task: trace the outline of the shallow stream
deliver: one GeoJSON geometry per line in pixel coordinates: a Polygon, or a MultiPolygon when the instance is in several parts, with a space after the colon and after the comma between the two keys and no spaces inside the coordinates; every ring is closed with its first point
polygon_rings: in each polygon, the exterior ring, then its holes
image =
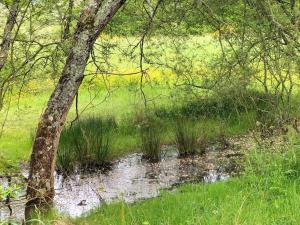
{"type": "MultiPolygon", "coordinates": [[[[106,172],[101,171],[90,174],[78,174],[68,177],[64,177],[60,175],[56,175],[55,182],[55,187],[56,193],[54,201],[55,207],[60,213],[66,214],[72,217],[76,217],[100,206],[104,203],[109,203],[113,201],[122,200],[129,203],[144,199],[155,197],[159,195],[161,189],[172,188],[174,185],[189,182],[214,182],[227,179],[232,173],[236,172],[236,161],[239,157],[239,154],[231,149],[221,150],[213,147],[208,149],[207,153],[203,156],[199,156],[179,158],[175,146],[164,146],[164,153],[161,161],[157,163],[150,163],[142,159],[141,154],[132,154],[113,162],[112,169],[106,172]]],[[[9,219],[18,220],[22,220],[24,215],[24,209],[25,197],[21,197],[17,200],[12,200],[10,204],[12,211],[11,217],[8,205],[3,200],[0,204],[0,221],[9,219]]],[[[0,184],[7,186],[7,179],[0,178],[0,184]]],[[[17,182],[17,178],[13,178],[12,183],[17,182]]],[[[26,177],[26,171],[23,171],[26,177]]],[[[21,191],[23,196],[25,192],[21,191]]]]}

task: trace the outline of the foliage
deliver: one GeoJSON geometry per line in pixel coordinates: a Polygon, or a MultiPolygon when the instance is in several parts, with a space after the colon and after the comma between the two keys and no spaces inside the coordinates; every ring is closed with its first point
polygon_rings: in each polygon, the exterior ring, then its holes
{"type": "Polygon", "coordinates": [[[21,187],[16,184],[13,184],[13,186],[9,186],[5,187],[1,185],[0,186],[0,201],[4,201],[8,195],[12,198],[15,199],[17,199],[20,193],[19,193],[21,189],[21,187]]]}
{"type": "Polygon", "coordinates": [[[235,93],[230,93],[229,91],[226,93],[221,93],[209,96],[193,98],[186,99],[185,103],[177,107],[175,106],[171,108],[159,108],[155,110],[156,115],[161,118],[171,118],[175,119],[176,117],[181,116],[188,118],[194,119],[203,118],[217,118],[228,119],[233,118],[238,115],[244,112],[252,111],[261,112],[265,112],[267,117],[269,115],[266,113],[271,113],[273,109],[271,107],[273,96],[256,91],[248,90],[244,90],[243,92],[235,93]]]}
{"type": "MultiPolygon", "coordinates": [[[[95,44],[92,55],[85,72],[84,92],[82,102],[84,112],[86,106],[93,105],[89,100],[103,97],[107,102],[87,112],[89,116],[96,111],[99,116],[81,120],[71,126],[65,128],[61,136],[57,158],[57,168],[69,174],[77,167],[101,166],[111,159],[136,150],[139,138],[145,158],[155,161],[160,159],[161,143],[171,143],[175,139],[181,155],[194,154],[197,148],[205,149],[206,135],[221,138],[224,142],[227,134],[242,133],[254,127],[254,121],[268,129],[275,124],[279,128],[298,116],[299,80],[299,2],[271,0],[179,1],[141,1],[129,0],[95,44]],[[149,104],[147,110],[155,112],[141,117],[138,130],[135,125],[133,112],[142,108],[144,102],[149,104]],[[204,126],[208,132],[197,140],[197,126],[204,126]],[[112,119],[104,119],[108,111],[116,116],[119,124],[112,119]],[[175,122],[179,116],[196,122],[191,123],[175,122]],[[161,3],[154,18],[155,5],[161,3]],[[109,76],[118,74],[123,75],[113,79],[109,76]],[[113,91],[123,89],[114,96],[113,91]],[[142,76],[137,69],[143,69],[142,76]],[[109,90],[104,95],[103,88],[109,90]],[[110,143],[113,136],[117,140],[110,143]],[[116,99],[106,100],[108,96],[116,99]],[[141,89],[144,96],[140,97],[141,89]]],[[[245,223],[266,224],[298,223],[299,219],[296,210],[299,206],[299,153],[295,146],[291,151],[271,152],[266,149],[258,149],[247,156],[245,174],[239,179],[233,179],[228,182],[207,186],[186,185],[177,194],[164,193],[164,202],[152,201],[122,208],[122,223],[155,224],[203,224],[208,223],[241,224],[245,223]],[[181,208],[177,207],[178,203],[187,203],[181,208]]],[[[6,110],[0,116],[5,131],[0,143],[0,172],[17,170],[19,159],[28,160],[31,144],[28,133],[34,127],[51,89],[50,84],[55,83],[62,70],[71,41],[62,37],[69,17],[71,34],[78,18],[80,9],[85,2],[75,1],[74,9],[69,10],[67,0],[35,1],[21,1],[15,28],[10,36],[14,39],[6,64],[0,72],[0,110],[6,110]]],[[[1,0],[0,29],[5,25],[6,9],[13,1],[1,0]]],[[[118,219],[110,222],[110,214],[117,214],[107,206],[103,213],[110,212],[103,220],[108,223],[119,223],[118,219]]],[[[15,192],[7,189],[2,193],[15,192]]],[[[72,114],[67,120],[72,120],[72,114]]]]}

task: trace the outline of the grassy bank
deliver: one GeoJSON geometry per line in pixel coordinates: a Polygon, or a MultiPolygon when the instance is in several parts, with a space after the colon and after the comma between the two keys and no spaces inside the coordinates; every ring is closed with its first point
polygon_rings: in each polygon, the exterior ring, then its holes
{"type": "Polygon", "coordinates": [[[162,191],[162,195],[158,198],[148,200],[133,204],[127,205],[124,203],[120,203],[104,206],[100,209],[93,212],[86,216],[72,221],[76,224],[101,224],[105,225],[138,224],[179,224],[257,224],[299,224],[300,217],[298,212],[300,208],[300,176],[299,172],[300,158],[300,148],[292,145],[291,149],[279,152],[271,152],[269,149],[251,150],[246,157],[244,174],[238,178],[233,178],[227,181],[210,184],[192,184],[184,185],[172,191],[162,191]]]}
{"type": "MultiPolygon", "coordinates": [[[[48,216],[42,219],[46,224],[56,222],[63,224],[88,224],[121,225],[129,224],[134,225],[152,225],[161,224],[168,225],[221,224],[228,225],[233,224],[295,225],[299,224],[300,217],[299,213],[300,205],[300,154],[299,135],[288,133],[289,144],[273,146],[266,144],[261,147],[256,147],[247,151],[243,162],[244,170],[240,176],[229,180],[210,184],[188,184],[182,185],[171,190],[162,190],[160,197],[131,204],[119,202],[103,206],[79,218],[73,219],[50,212],[48,216]]],[[[287,137],[279,137],[286,140],[287,137]]]]}

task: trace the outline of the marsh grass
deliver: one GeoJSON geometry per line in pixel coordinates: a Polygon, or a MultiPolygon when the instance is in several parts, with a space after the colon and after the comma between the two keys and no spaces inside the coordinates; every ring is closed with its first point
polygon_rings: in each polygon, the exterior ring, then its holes
{"type": "MultiPolygon", "coordinates": [[[[222,104],[208,103],[217,101],[212,97],[208,97],[209,99],[205,100],[197,98],[192,98],[187,101],[183,99],[178,99],[178,104],[174,104],[165,98],[161,99],[156,99],[156,105],[153,113],[161,122],[163,130],[159,128],[161,143],[168,144],[174,143],[175,137],[175,130],[174,125],[177,117],[181,116],[196,120],[197,126],[203,126],[209,138],[216,136],[214,127],[218,128],[220,121],[225,121],[226,128],[224,132],[228,135],[234,135],[244,133],[253,128],[257,119],[257,112],[249,107],[245,113],[242,107],[240,111],[233,110],[229,107],[226,108],[228,117],[224,117],[213,112],[221,111],[226,104],[222,104]],[[205,113],[205,109],[210,113],[205,113]],[[214,109],[218,106],[218,110],[214,109]]],[[[33,139],[30,135],[31,130],[34,130],[37,121],[40,114],[40,110],[44,105],[48,95],[46,94],[21,99],[20,106],[24,111],[18,112],[16,107],[12,108],[13,118],[11,114],[5,131],[0,141],[0,171],[18,171],[20,161],[28,161],[33,139]],[[22,121],[17,120],[22,116],[22,121]],[[11,121],[19,121],[17,124],[11,121]],[[15,139],[21,140],[16,143],[15,139]],[[32,107],[25,107],[27,105],[32,107]]],[[[96,112],[101,118],[106,118],[108,113],[116,118],[118,125],[117,129],[113,129],[111,138],[114,140],[110,145],[111,150],[109,154],[108,161],[140,150],[141,144],[139,121],[135,120],[134,112],[143,108],[138,104],[132,104],[132,93],[126,87],[122,87],[116,92],[112,94],[111,98],[100,107],[96,107],[92,110],[85,113],[86,118],[92,115],[96,112]]],[[[82,147],[84,138],[83,139],[80,130],[75,132],[79,134],[79,140],[76,134],[63,135],[61,142],[74,143],[71,148],[68,144],[64,145],[65,151],[78,151],[80,156],[85,151],[82,147]]],[[[147,95],[151,97],[156,96],[163,91],[167,94],[171,94],[160,86],[155,86],[152,90],[149,89],[147,95]]],[[[78,161],[74,155],[67,160],[61,158],[68,158],[67,154],[62,154],[57,157],[59,161],[58,165],[62,165],[62,161],[78,161]]],[[[81,100],[83,104],[89,102],[89,93],[84,89],[81,93],[81,100]]],[[[253,100],[263,109],[266,101],[253,100]]],[[[74,109],[72,109],[69,116],[69,123],[74,117],[74,109]]],[[[69,166],[63,166],[71,168],[76,163],[72,162],[69,166]]],[[[264,99],[258,93],[256,99],[264,99]]],[[[246,101],[242,104],[252,105],[246,101]]],[[[224,100],[220,99],[218,101],[222,102],[224,100]]],[[[80,160],[86,160],[86,157],[80,160]]]]}
{"type": "Polygon", "coordinates": [[[116,123],[113,118],[90,117],[78,121],[72,126],[65,128],[62,133],[60,140],[57,157],[57,166],[59,170],[69,173],[73,171],[76,165],[78,165],[82,168],[91,168],[95,167],[104,166],[108,162],[108,158],[111,152],[111,141],[114,134],[114,130],[116,129],[116,123]]]}
{"type": "Polygon", "coordinates": [[[183,157],[191,155],[195,155],[198,151],[199,152],[197,139],[199,134],[198,135],[197,129],[194,124],[196,124],[191,121],[185,118],[178,118],[176,122],[175,129],[175,142],[177,146],[177,148],[179,152],[179,157],[183,157]]]}
{"type": "Polygon", "coordinates": [[[161,125],[158,119],[158,118],[151,114],[146,114],[142,119],[140,122],[140,132],[141,146],[141,150],[143,154],[143,158],[148,160],[152,162],[156,162],[160,160],[161,158],[161,146],[162,142],[161,140],[162,134],[162,130],[161,125]]]}

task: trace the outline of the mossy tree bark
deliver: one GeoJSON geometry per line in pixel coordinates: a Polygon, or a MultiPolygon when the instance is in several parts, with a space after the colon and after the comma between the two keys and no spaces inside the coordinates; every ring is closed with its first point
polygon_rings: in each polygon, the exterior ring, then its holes
{"type": "Polygon", "coordinates": [[[35,209],[45,210],[53,204],[54,190],[54,174],[57,149],[61,132],[63,128],[65,120],[74,98],[81,84],[84,77],[84,71],[90,54],[96,39],[121,6],[125,3],[125,0],[109,0],[103,1],[95,0],[82,10],[73,39],[73,46],[70,50],[63,70],[59,81],[49,100],[46,108],[39,122],[33,146],[30,165],[30,171],[27,190],[27,201],[25,209],[25,215],[26,219],[30,218],[35,209]]]}

